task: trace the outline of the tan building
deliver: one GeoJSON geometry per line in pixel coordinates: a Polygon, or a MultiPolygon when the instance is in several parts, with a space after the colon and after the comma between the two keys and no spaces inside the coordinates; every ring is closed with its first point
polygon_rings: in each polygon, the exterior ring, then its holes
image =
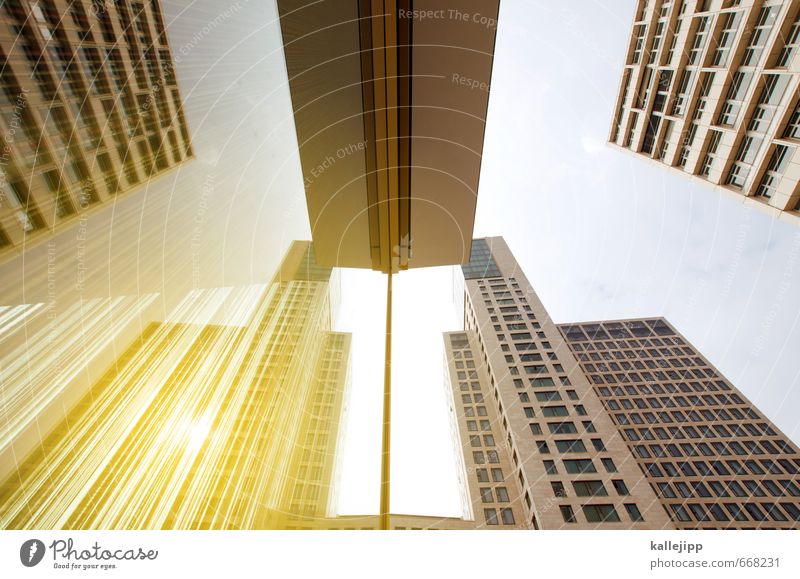
{"type": "Polygon", "coordinates": [[[800,25],[800,0],[638,0],[609,139],[612,146],[646,157],[795,224],[800,224],[800,25]]]}
{"type": "Polygon", "coordinates": [[[659,497],[676,526],[683,529],[706,528],[800,528],[800,454],[797,446],[768,419],[663,318],[564,324],[560,329],[607,412],[648,482],[659,497]]]}
{"type": "Polygon", "coordinates": [[[470,263],[461,267],[465,278],[464,297],[465,332],[447,334],[446,340],[453,402],[452,409],[465,471],[465,509],[471,508],[477,525],[488,528],[496,524],[537,529],[668,529],[675,528],[624,443],[598,397],[502,238],[473,239],[470,263]]]}
{"type": "Polygon", "coordinates": [[[447,373],[446,387],[452,396],[449,410],[462,505],[463,519],[473,522],[473,528],[483,529],[502,528],[527,528],[527,518],[511,457],[502,426],[497,404],[493,403],[488,366],[481,357],[480,338],[473,332],[455,332],[445,334],[445,350],[447,373]]]}
{"type": "MultiPolygon", "coordinates": [[[[30,344],[19,352],[25,371],[14,372],[14,360],[3,367],[2,408],[13,408],[12,418],[3,420],[0,450],[5,450],[28,424],[34,424],[35,444],[2,456],[4,475],[0,488],[0,528],[221,529],[282,528],[289,520],[312,521],[334,515],[338,449],[348,381],[350,335],[331,332],[331,269],[315,266],[309,242],[294,242],[274,280],[265,285],[192,291],[163,322],[152,322],[105,363],[105,371],[81,393],[79,383],[48,382],[48,371],[56,366],[77,374],[88,361],[79,353],[87,340],[112,339],[116,332],[129,331],[131,317],[151,306],[152,299],[120,300],[115,311],[103,302],[87,312],[75,311],[73,330],[60,318],[55,342],[33,359],[30,344]],[[90,325],[96,316],[104,318],[96,330],[90,325]]],[[[18,316],[34,316],[39,309],[0,309],[0,339],[18,316]]],[[[54,329],[45,323],[32,343],[44,341],[54,329]]]]}
{"type": "Polygon", "coordinates": [[[4,63],[0,94],[0,261],[17,254],[83,213],[97,208],[193,156],[161,11],[158,1],[64,0],[5,0],[0,8],[0,54],[4,63]]]}

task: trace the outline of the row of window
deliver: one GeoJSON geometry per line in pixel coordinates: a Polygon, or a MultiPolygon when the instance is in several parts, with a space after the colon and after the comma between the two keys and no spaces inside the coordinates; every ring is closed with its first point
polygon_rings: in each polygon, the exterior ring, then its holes
{"type": "MultiPolygon", "coordinates": [[[[691,410],[686,412],[678,411],[674,411],[668,412],[664,411],[654,412],[632,412],[628,414],[617,413],[612,415],[618,425],[641,424],[663,424],[693,422],[703,422],[711,420],[716,420],[715,416],[720,417],[728,413],[724,410],[717,410],[716,412],[709,410],[703,410],[699,411],[691,410]]],[[[747,409],[751,418],[756,419],[761,419],[752,409],[747,409]]]]}
{"type": "MultiPolygon", "coordinates": [[[[592,459],[562,459],[562,465],[565,472],[569,474],[579,474],[594,473],[598,472],[592,459]]],[[[606,473],[617,473],[618,471],[613,459],[609,458],[601,458],[600,460],[606,473]]],[[[555,461],[551,460],[543,460],[544,471],[549,475],[555,475],[559,474],[558,468],[555,461]]]]}
{"type": "Polygon", "coordinates": [[[759,522],[772,520],[780,522],[793,521],[800,521],[800,508],[794,503],[780,503],[780,507],[775,503],[748,503],[741,504],[737,503],[709,504],[694,503],[684,504],[670,504],[669,506],[673,519],[682,522],[689,522],[694,520],[700,522],[718,521],[722,522],[729,521],[754,521],[759,522]]]}
{"type": "Polygon", "coordinates": [[[559,326],[568,342],[576,342],[576,350],[580,351],[584,349],[590,351],[595,348],[603,349],[607,346],[611,349],[626,347],[649,347],[653,345],[684,345],[683,341],[679,338],[668,324],[661,319],[655,320],[637,320],[622,322],[606,322],[602,324],[566,325],[559,326]],[[618,342],[612,341],[616,339],[625,340],[618,342]],[[578,342],[592,342],[587,344],[582,344],[578,342]]]}
{"type": "MultiPolygon", "coordinates": [[[[598,348],[597,351],[592,351],[587,348],[585,350],[588,354],[583,352],[575,347],[581,345],[573,343],[571,347],[575,352],[579,352],[576,356],[579,360],[584,362],[593,361],[597,362],[604,360],[611,362],[615,359],[622,361],[626,360],[647,359],[648,357],[656,359],[666,359],[674,357],[689,356],[694,356],[696,360],[701,360],[696,364],[701,366],[706,364],[696,355],[694,350],[687,346],[681,347],[675,346],[669,347],[652,345],[648,346],[627,347],[621,347],[615,348],[609,345],[603,348],[598,348]]],[[[625,342],[617,342],[621,345],[625,342]]]]}
{"type": "MultiPolygon", "coordinates": [[[[731,441],[725,442],[717,441],[709,443],[714,447],[713,451],[707,442],[699,443],[695,446],[687,443],[680,443],[680,450],[677,444],[668,444],[664,447],[658,444],[648,445],[654,456],[664,456],[668,454],[672,456],[697,456],[701,454],[708,456],[715,454],[720,455],[731,455],[792,454],[796,452],[789,443],[781,438],[773,441],[745,439],[740,441],[731,441]]],[[[724,438],[735,436],[746,437],[742,425],[735,425],[737,434],[733,435],[721,423],[700,428],[702,434],[693,438],[702,438],[707,440],[715,437],[724,438]]],[[[632,429],[625,429],[625,438],[632,441],[639,441],[639,435],[632,429]]],[[[647,452],[644,445],[636,445],[637,451],[641,446],[643,454],[647,452]]]]}
{"type": "MultiPolygon", "coordinates": [[[[585,443],[580,439],[567,439],[553,441],[556,449],[559,453],[584,453],[588,452],[585,443]]],[[[597,438],[590,439],[593,450],[599,452],[603,452],[607,450],[602,440],[597,438]]],[[[541,440],[537,440],[535,443],[540,454],[550,454],[550,449],[547,441],[541,440]]]]}
{"type": "Polygon", "coordinates": [[[484,510],[484,516],[487,525],[492,526],[501,525],[514,525],[515,521],[512,508],[505,508],[499,509],[499,519],[498,516],[498,509],[489,508],[484,510]]]}
{"type": "MultiPolygon", "coordinates": [[[[603,374],[587,372],[594,384],[615,384],[621,382],[625,383],[632,382],[656,382],[702,380],[719,377],[711,368],[690,368],[681,371],[669,370],[665,371],[659,370],[652,372],[648,371],[634,372],[627,372],[616,374],[603,374]]],[[[729,387],[724,387],[721,389],[729,389],[729,387]]]]}
{"type": "Polygon", "coordinates": [[[654,485],[661,498],[672,499],[680,497],[685,498],[710,498],[714,496],[721,498],[725,498],[733,496],[742,498],[749,497],[764,497],[770,495],[774,497],[792,496],[796,497],[800,496],[800,489],[794,481],[785,479],[778,480],[766,479],[758,480],[744,479],[726,481],[718,480],[659,482],[654,485]]]}
{"type": "Polygon", "coordinates": [[[680,427],[675,426],[633,429],[628,427],[622,431],[625,438],[630,441],[661,439],[673,441],[690,438],[695,439],[725,438],[731,436],[723,434],[729,429],[736,436],[748,437],[748,435],[757,437],[768,436],[776,436],[776,432],[766,423],[756,423],[748,422],[743,424],[709,425],[700,425],[696,427],[691,425],[680,427]]]}
{"type": "MultiPolygon", "coordinates": [[[[587,523],[614,522],[622,522],[614,506],[610,504],[600,504],[598,505],[582,505],[581,509],[587,523]]],[[[640,522],[645,521],[637,506],[633,503],[623,504],[631,522],[640,522]]],[[[573,507],[568,505],[560,505],[560,510],[565,523],[578,523],[573,507]]]]}
{"type": "MultiPolygon", "coordinates": [[[[716,391],[720,388],[710,380],[703,383],[693,381],[676,385],[671,383],[633,386],[627,386],[600,387],[595,390],[603,397],[620,397],[628,396],[633,397],[642,395],[671,393],[676,394],[680,392],[689,393],[693,391],[700,393],[704,393],[708,391],[716,391]]],[[[669,397],[681,406],[706,404],[711,405],[721,404],[726,405],[743,405],[748,404],[742,397],[735,393],[716,395],[702,394],[702,402],[700,397],[695,395],[669,397]],[[679,399],[687,403],[681,403],[679,399]]],[[[725,390],[730,390],[729,385],[722,383],[726,386],[725,390]]]]}
{"type": "Polygon", "coordinates": [[[665,461],[654,463],[644,463],[644,470],[649,476],[659,478],[663,477],[728,476],[733,474],[742,476],[771,474],[773,475],[796,474],[798,470],[796,465],[797,461],[793,462],[787,459],[780,459],[776,461],[770,459],[759,460],[749,460],[742,462],[738,460],[713,460],[708,462],[700,460],[692,461],[679,461],[674,466],[671,462],[665,461]]]}

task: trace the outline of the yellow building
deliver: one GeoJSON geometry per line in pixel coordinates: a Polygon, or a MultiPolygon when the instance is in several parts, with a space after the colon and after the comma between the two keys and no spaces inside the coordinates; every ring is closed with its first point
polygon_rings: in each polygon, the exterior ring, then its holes
{"type": "MultiPolygon", "coordinates": [[[[347,384],[350,335],[331,332],[331,269],[315,266],[309,242],[294,242],[272,282],[264,285],[192,291],[163,322],[151,322],[81,399],[23,460],[20,456],[0,489],[0,528],[208,529],[280,528],[286,516],[309,518],[332,516],[335,497],[336,452],[347,384]]],[[[33,398],[25,412],[34,414],[41,409],[33,398]]],[[[8,436],[8,419],[3,420],[3,436],[8,436]]]]}

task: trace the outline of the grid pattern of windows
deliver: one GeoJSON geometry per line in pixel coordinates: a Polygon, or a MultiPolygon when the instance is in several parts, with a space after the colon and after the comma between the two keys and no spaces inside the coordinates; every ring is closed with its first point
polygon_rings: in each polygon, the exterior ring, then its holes
{"type": "MultiPolygon", "coordinates": [[[[773,169],[768,168],[778,139],[798,138],[798,116],[784,117],[786,94],[795,94],[800,75],[795,64],[800,40],[800,0],[768,0],[756,3],[726,2],[673,2],[666,0],[638,0],[635,13],[643,18],[635,21],[608,141],[620,148],[654,159],[688,174],[701,176],[706,183],[730,189],[748,197],[758,196],[776,212],[785,211],[792,215],[800,197],[800,182],[791,171],[780,183],[780,194],[774,194],[776,181],[773,169]],[[657,77],[658,90],[652,89],[657,77]],[[762,184],[762,176],[771,173],[762,184]]],[[[797,150],[789,150],[787,163],[797,163],[797,150]]]]}
{"type": "MultiPolygon", "coordinates": [[[[165,323],[152,323],[29,455],[20,468],[0,484],[0,522],[4,528],[56,527],[99,528],[251,529],[280,526],[286,514],[308,519],[333,514],[333,474],[349,357],[350,335],[330,332],[329,282],[296,280],[286,277],[267,286],[202,290],[189,294],[165,323]],[[242,323],[207,325],[204,316],[224,318],[225,304],[253,304],[242,323]]],[[[310,244],[295,244],[290,251],[310,252],[310,244]]],[[[35,416],[35,404],[18,416],[35,416]]],[[[96,323],[91,316],[77,325],[96,323]]]]}
{"type": "Polygon", "coordinates": [[[663,318],[562,326],[561,331],[642,470],[675,522],[682,528],[797,528],[800,509],[800,488],[798,482],[800,459],[797,448],[764,417],[687,342],[663,318]]]}
{"type": "MultiPolygon", "coordinates": [[[[485,368],[486,376],[477,368],[482,400],[490,407],[487,427],[491,427],[494,440],[505,442],[511,461],[510,478],[517,482],[526,516],[522,521],[534,528],[559,528],[568,522],[593,529],[597,524],[621,523],[628,526],[643,520],[603,518],[590,521],[571,485],[588,475],[606,488],[615,488],[611,480],[632,477],[619,484],[635,485],[639,470],[618,473],[616,463],[633,464],[626,449],[612,444],[608,436],[616,434],[611,424],[597,428],[596,415],[603,412],[602,406],[570,354],[566,360],[557,351],[561,338],[557,328],[542,314],[543,308],[527,281],[512,275],[465,280],[465,333],[449,335],[466,337],[460,342],[464,346],[468,337],[473,343],[472,352],[477,366],[485,368]],[[547,506],[552,502],[570,509],[555,510],[547,506]],[[569,522],[561,519],[563,513],[568,513],[569,522]],[[491,420],[492,411],[496,413],[497,423],[491,420]]],[[[492,258],[505,273],[518,271],[518,265],[501,239],[491,239],[492,258]]],[[[458,380],[462,404],[470,404],[470,368],[457,356],[451,371],[458,380]]],[[[469,410],[462,430],[465,437],[479,438],[485,431],[477,411],[469,410]]],[[[487,464],[487,457],[472,445],[465,444],[465,465],[477,460],[487,464]]],[[[657,499],[647,487],[647,498],[627,496],[628,503],[643,500],[653,504],[657,499]]],[[[621,496],[614,493],[614,512],[625,514],[621,496]]],[[[480,495],[481,502],[489,499],[488,486],[482,485],[488,492],[480,495]]],[[[642,519],[653,516],[651,511],[642,519]]]]}
{"type": "Polygon", "coordinates": [[[54,226],[74,218],[78,213],[124,193],[193,156],[159,3],[130,0],[88,0],[37,2],[30,0],[5,0],[0,8],[0,52],[4,65],[0,86],[0,131],[3,137],[2,201],[0,211],[0,259],[14,254],[11,246],[38,242],[54,226]]]}
{"type": "Polygon", "coordinates": [[[462,473],[467,479],[462,486],[462,501],[467,502],[475,515],[477,528],[503,528],[514,527],[524,520],[521,511],[521,496],[517,482],[512,473],[511,462],[506,445],[501,444],[503,440],[496,408],[485,391],[486,371],[482,361],[472,345],[476,338],[467,332],[445,334],[445,348],[450,379],[450,386],[453,403],[451,415],[454,441],[461,441],[461,447],[456,449],[456,455],[462,463],[462,473]]]}
{"type": "Polygon", "coordinates": [[[499,277],[501,274],[497,266],[492,257],[490,249],[485,240],[481,239],[475,239],[472,244],[470,259],[469,263],[462,266],[462,271],[465,279],[469,279],[499,277]]]}

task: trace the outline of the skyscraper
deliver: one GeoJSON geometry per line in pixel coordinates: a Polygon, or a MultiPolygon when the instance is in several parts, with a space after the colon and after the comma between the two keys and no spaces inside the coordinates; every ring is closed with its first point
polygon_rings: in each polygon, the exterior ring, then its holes
{"type": "Polygon", "coordinates": [[[687,529],[700,528],[797,528],[800,524],[800,451],[663,318],[554,325],[502,238],[474,239],[470,263],[463,266],[465,331],[444,335],[451,398],[451,412],[460,470],[464,518],[473,521],[474,527],[687,529]]]}
{"type": "Polygon", "coordinates": [[[797,528],[800,524],[800,453],[793,443],[663,318],[569,324],[560,326],[562,333],[644,475],[678,528],[797,528]]]}
{"type": "Polygon", "coordinates": [[[609,139],[614,146],[646,157],[796,224],[800,224],[800,75],[800,0],[758,0],[753,2],[694,0],[638,0],[609,139]]]}
{"type": "Polygon", "coordinates": [[[616,430],[599,399],[502,238],[473,239],[470,263],[461,267],[464,275],[464,332],[449,335],[446,350],[453,355],[450,365],[454,415],[459,424],[469,498],[478,525],[512,524],[537,529],[580,528],[674,528],[616,430]]]}
{"type": "MultiPolygon", "coordinates": [[[[19,456],[0,490],[0,528],[119,528],[242,529],[283,527],[289,517],[304,519],[331,516],[335,498],[336,452],[340,437],[340,420],[345,403],[350,335],[331,332],[331,269],[315,266],[310,242],[294,242],[274,279],[269,284],[239,288],[222,288],[192,291],[163,322],[151,322],[126,350],[112,360],[107,370],[53,428],[26,457],[19,456]]],[[[35,417],[44,407],[36,398],[24,403],[19,412],[35,417]]]]}
{"type": "Polygon", "coordinates": [[[0,9],[0,53],[3,63],[0,97],[0,128],[2,151],[0,158],[0,260],[16,254],[15,249],[41,241],[48,233],[75,219],[77,215],[112,200],[193,156],[159,2],[127,0],[5,0],[0,9]]]}

